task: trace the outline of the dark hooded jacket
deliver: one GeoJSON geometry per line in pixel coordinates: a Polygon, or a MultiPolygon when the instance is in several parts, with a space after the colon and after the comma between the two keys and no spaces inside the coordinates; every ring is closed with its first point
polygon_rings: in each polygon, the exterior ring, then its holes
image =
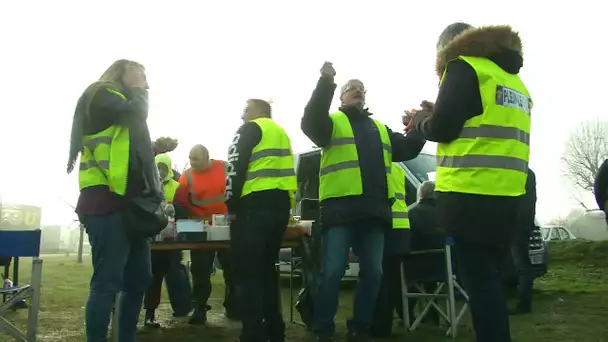
{"type": "Polygon", "coordinates": [[[120,210],[128,200],[142,195],[147,190],[146,179],[156,181],[155,188],[161,194],[160,181],[156,179],[158,175],[152,153],[146,159],[150,163],[144,163],[140,157],[140,151],[151,145],[146,125],[144,132],[141,128],[145,125],[148,108],[148,96],[146,90],[138,90],[120,89],[127,99],[125,100],[102,87],[93,95],[88,110],[88,116],[85,112],[87,91],[82,95],[77,104],[75,116],[84,118],[82,125],[82,132],[85,136],[98,133],[113,125],[121,125],[131,128],[128,179],[126,192],[125,196],[120,196],[110,191],[108,187],[103,185],[89,187],[81,190],[76,208],[76,212],[80,215],[84,214],[99,215],[107,214],[120,210]]]}
{"type": "Polygon", "coordinates": [[[608,221],[608,158],[603,163],[599,170],[595,180],[594,191],[595,197],[598,205],[600,209],[607,213],[606,218],[607,223],[608,221]]]}
{"type": "MultiPolygon", "coordinates": [[[[492,26],[469,30],[458,36],[438,53],[436,64],[436,72],[439,79],[446,72],[435,103],[432,115],[421,115],[414,118],[414,126],[426,139],[440,143],[448,143],[457,139],[466,121],[483,113],[479,82],[475,71],[469,64],[456,58],[460,56],[487,57],[508,73],[517,75],[523,65],[522,43],[519,35],[507,26],[492,26]]],[[[486,196],[462,193],[437,191],[437,203],[439,215],[439,224],[449,235],[465,239],[469,242],[498,245],[505,247],[509,244],[513,230],[517,226],[518,211],[521,197],[486,196]]]]}
{"type": "MultiPolygon", "coordinates": [[[[325,228],[350,224],[354,222],[371,222],[382,225],[388,229],[392,226],[392,201],[388,197],[387,181],[380,135],[367,110],[360,112],[357,108],[347,107],[339,109],[346,114],[352,127],[360,165],[363,190],[363,195],[325,199],[321,204],[321,225],[325,228]]],[[[329,111],[336,87],[334,81],[321,78],[318,83],[305,109],[301,124],[302,131],[319,147],[328,147],[331,141],[333,126],[329,111]]],[[[400,133],[394,133],[387,127],[391,141],[393,161],[404,161],[416,158],[426,143],[417,132],[405,136],[400,133]]]]}

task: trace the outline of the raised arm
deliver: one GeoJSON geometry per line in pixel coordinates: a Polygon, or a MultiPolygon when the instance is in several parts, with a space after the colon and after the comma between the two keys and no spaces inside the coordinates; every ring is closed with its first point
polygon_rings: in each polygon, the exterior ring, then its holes
{"type": "Polygon", "coordinates": [[[422,117],[414,123],[416,130],[420,132],[426,140],[442,143],[448,143],[458,138],[466,121],[475,116],[481,115],[483,111],[477,76],[472,67],[465,62],[460,60],[456,60],[449,63],[447,68],[447,72],[442,83],[436,100],[434,106],[432,115],[422,117]]]}
{"type": "Polygon", "coordinates": [[[335,72],[331,63],[326,62],[321,70],[322,77],[318,80],[315,90],[305,108],[303,117],[301,123],[301,128],[304,134],[318,147],[327,147],[331,141],[331,137],[333,128],[333,123],[329,115],[330,106],[335,92],[336,86],[334,79],[335,72]]]}
{"type": "Polygon", "coordinates": [[[416,131],[412,131],[406,135],[399,133],[393,132],[387,127],[390,137],[392,148],[392,156],[393,162],[399,162],[413,159],[419,155],[426,142],[420,133],[416,131]]]}

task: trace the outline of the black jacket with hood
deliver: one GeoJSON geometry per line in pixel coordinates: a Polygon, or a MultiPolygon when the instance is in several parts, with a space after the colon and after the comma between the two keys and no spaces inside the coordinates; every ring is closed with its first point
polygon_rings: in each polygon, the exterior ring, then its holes
{"type": "MultiPolygon", "coordinates": [[[[446,144],[457,139],[466,121],[483,113],[483,109],[479,87],[479,81],[473,68],[467,63],[456,58],[460,56],[482,57],[489,59],[510,74],[518,74],[523,64],[522,44],[519,35],[507,26],[492,26],[469,30],[457,37],[439,52],[436,61],[436,73],[439,78],[447,71],[441,84],[432,115],[421,115],[414,118],[414,127],[428,140],[446,144]]],[[[437,192],[437,202],[439,214],[439,224],[449,235],[461,238],[473,243],[491,244],[507,247],[516,226],[521,197],[489,196],[452,192],[437,192]]]]}
{"type": "Polygon", "coordinates": [[[607,213],[606,218],[607,223],[608,221],[608,159],[606,159],[601,166],[596,177],[594,187],[594,192],[597,203],[600,209],[607,213]]]}
{"type": "MultiPolygon", "coordinates": [[[[344,225],[354,222],[369,221],[377,223],[390,230],[392,224],[392,201],[387,197],[388,192],[382,146],[378,130],[367,110],[363,112],[351,107],[345,107],[339,109],[346,114],[352,127],[360,164],[363,189],[363,195],[327,199],[321,202],[320,224],[325,228],[344,225]]],[[[301,124],[302,131],[314,143],[321,148],[330,146],[333,127],[333,123],[329,115],[329,111],[336,87],[335,82],[321,77],[305,109],[301,124]]],[[[415,158],[421,151],[425,143],[418,133],[413,133],[406,136],[400,133],[394,133],[387,127],[391,141],[393,161],[405,161],[415,158]]]]}

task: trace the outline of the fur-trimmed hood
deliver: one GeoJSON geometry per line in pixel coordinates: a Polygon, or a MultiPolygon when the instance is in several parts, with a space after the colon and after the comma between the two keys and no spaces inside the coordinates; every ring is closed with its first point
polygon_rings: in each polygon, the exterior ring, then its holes
{"type": "Polygon", "coordinates": [[[517,53],[521,57],[523,57],[523,49],[521,39],[518,33],[513,30],[510,26],[485,26],[487,27],[473,28],[465,31],[457,36],[437,53],[436,66],[437,77],[441,78],[448,63],[460,56],[483,57],[489,58],[492,56],[509,51],[517,53]]]}

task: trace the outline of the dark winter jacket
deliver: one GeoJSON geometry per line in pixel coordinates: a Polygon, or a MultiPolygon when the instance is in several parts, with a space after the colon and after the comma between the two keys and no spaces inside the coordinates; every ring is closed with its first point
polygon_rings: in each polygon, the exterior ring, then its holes
{"type": "MultiPolygon", "coordinates": [[[[83,124],[83,135],[89,135],[96,134],[114,125],[119,125],[129,127],[138,127],[142,122],[141,116],[147,116],[147,91],[130,91],[126,89],[120,90],[127,97],[127,101],[102,87],[97,91],[90,104],[87,116],[85,113],[85,98],[84,94],[79,100],[75,111],[83,113],[75,113],[85,117],[83,124]]],[[[130,146],[130,158],[126,196],[120,196],[114,193],[106,186],[94,186],[83,189],[80,193],[76,208],[77,214],[101,215],[120,210],[129,198],[138,197],[145,190],[145,172],[144,167],[138,158],[134,158],[137,154],[137,142],[132,135],[130,146]]],[[[150,158],[154,157],[150,153],[150,158]]]]}
{"type": "Polygon", "coordinates": [[[526,184],[526,194],[523,196],[519,214],[518,228],[528,232],[531,232],[535,227],[536,204],[537,200],[536,189],[536,180],[535,173],[529,168],[526,184]]]}
{"type": "MultiPolygon", "coordinates": [[[[327,199],[321,202],[321,225],[326,228],[364,220],[380,221],[381,225],[389,229],[392,224],[392,202],[388,197],[386,174],[380,135],[367,110],[363,114],[354,108],[339,108],[348,118],[353,130],[360,165],[363,190],[363,195],[327,199]]],[[[321,77],[305,109],[301,124],[302,131],[319,147],[328,147],[331,141],[333,123],[329,115],[330,107],[337,84],[321,77]]],[[[416,133],[405,136],[400,133],[394,133],[387,127],[391,141],[393,161],[403,161],[415,158],[423,148],[425,141],[416,133]]]]}
{"type": "MultiPolygon", "coordinates": [[[[478,77],[474,69],[467,63],[457,58],[462,55],[488,58],[510,74],[518,74],[523,63],[521,38],[509,26],[483,27],[465,32],[439,52],[436,63],[437,77],[441,78],[447,66],[447,71],[440,87],[438,96],[431,116],[419,116],[414,119],[414,127],[428,140],[447,144],[457,139],[466,121],[483,113],[478,77]]],[[[440,226],[449,234],[471,242],[508,246],[513,230],[517,224],[521,197],[490,196],[451,192],[436,192],[440,226]]]]}
{"type": "Polygon", "coordinates": [[[267,210],[282,212],[286,210],[289,211],[291,205],[288,191],[278,190],[270,190],[254,192],[242,197],[241,196],[247,173],[252,152],[256,145],[259,144],[262,138],[262,131],[259,125],[254,122],[247,122],[240,127],[235,135],[229,148],[227,161],[230,163],[227,171],[227,199],[226,203],[229,213],[239,216],[245,214],[245,211],[252,213],[256,213],[260,211],[267,210]]]}
{"type": "Polygon", "coordinates": [[[409,207],[409,217],[412,237],[411,238],[411,248],[413,251],[418,250],[441,249],[444,247],[444,234],[439,228],[437,213],[436,199],[422,199],[409,207]]]}
{"type": "Polygon", "coordinates": [[[606,220],[608,223],[608,158],[603,163],[599,170],[595,180],[594,191],[595,196],[598,206],[602,210],[606,213],[606,220]]]}

